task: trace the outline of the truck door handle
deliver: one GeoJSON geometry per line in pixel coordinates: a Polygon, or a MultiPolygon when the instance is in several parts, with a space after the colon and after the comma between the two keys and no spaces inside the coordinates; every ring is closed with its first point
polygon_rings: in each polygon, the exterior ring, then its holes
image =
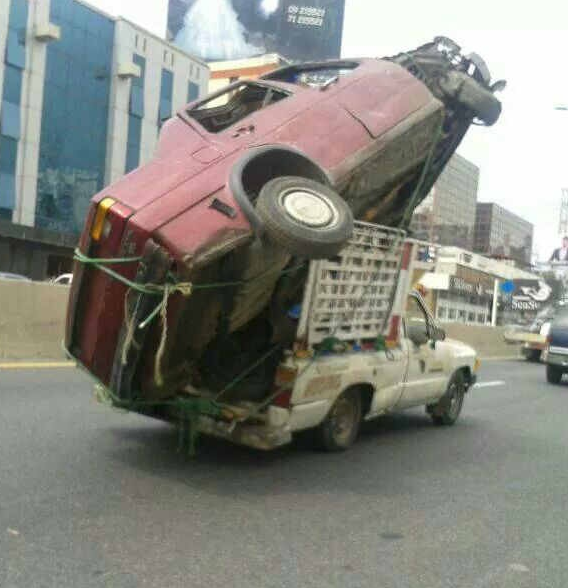
{"type": "Polygon", "coordinates": [[[235,130],[235,131],[232,136],[234,138],[247,134],[251,134],[251,133],[255,132],[255,126],[253,125],[248,125],[250,126],[241,127],[235,130]]]}

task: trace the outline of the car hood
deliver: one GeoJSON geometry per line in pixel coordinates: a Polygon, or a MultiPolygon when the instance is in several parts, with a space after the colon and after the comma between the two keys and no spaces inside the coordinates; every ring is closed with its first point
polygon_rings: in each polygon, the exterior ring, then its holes
{"type": "MultiPolygon", "coordinates": [[[[92,201],[97,202],[109,196],[125,205],[136,213],[188,181],[194,177],[222,156],[221,152],[210,144],[189,125],[178,117],[169,120],[162,129],[156,154],[152,160],[131,172],[106,188],[94,197],[92,201]]],[[[186,196],[188,207],[200,200],[203,194],[188,191],[186,196]]]]}
{"type": "Polygon", "coordinates": [[[471,358],[475,359],[477,356],[477,351],[472,347],[460,341],[453,339],[448,338],[443,341],[443,346],[457,358],[471,358]]]}

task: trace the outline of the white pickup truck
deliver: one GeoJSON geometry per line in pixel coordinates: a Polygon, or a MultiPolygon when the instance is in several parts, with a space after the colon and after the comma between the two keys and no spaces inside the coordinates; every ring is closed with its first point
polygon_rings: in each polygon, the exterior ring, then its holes
{"type": "MultiPolygon", "coordinates": [[[[287,352],[277,371],[273,390],[263,403],[244,402],[225,407],[224,418],[200,415],[198,422],[199,431],[267,451],[286,444],[300,431],[314,430],[320,445],[328,451],[345,450],[356,440],[361,423],[389,412],[423,405],[436,425],[453,425],[460,414],[466,392],[474,385],[479,362],[473,349],[457,341],[450,341],[431,315],[419,293],[411,290],[414,262],[419,244],[405,239],[401,231],[364,223],[356,223],[355,235],[351,244],[334,260],[312,261],[298,324],[297,343],[287,352]]],[[[189,395],[208,397],[205,390],[187,389],[189,395]]]]}

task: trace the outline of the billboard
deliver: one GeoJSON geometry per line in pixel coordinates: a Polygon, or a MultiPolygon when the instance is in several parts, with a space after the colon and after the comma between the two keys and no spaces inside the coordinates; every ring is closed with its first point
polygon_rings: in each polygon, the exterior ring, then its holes
{"type": "Polygon", "coordinates": [[[553,288],[543,279],[518,279],[505,282],[501,285],[501,291],[505,296],[505,303],[512,311],[536,311],[540,310],[542,306],[552,301],[553,288]]]}
{"type": "Polygon", "coordinates": [[[308,61],[335,58],[340,56],[343,29],[345,0],[169,0],[168,25],[168,38],[185,51],[208,61],[236,60],[269,53],[277,53],[292,61],[308,61]]]}

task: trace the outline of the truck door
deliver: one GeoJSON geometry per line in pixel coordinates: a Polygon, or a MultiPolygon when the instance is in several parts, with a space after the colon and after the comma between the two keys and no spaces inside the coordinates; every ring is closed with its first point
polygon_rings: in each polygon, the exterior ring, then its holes
{"type": "Polygon", "coordinates": [[[446,383],[444,370],[433,342],[433,324],[421,300],[416,296],[411,294],[408,298],[404,322],[403,345],[408,355],[408,370],[402,398],[397,407],[406,407],[423,404],[432,399],[439,397],[440,391],[444,389],[446,383]]]}

